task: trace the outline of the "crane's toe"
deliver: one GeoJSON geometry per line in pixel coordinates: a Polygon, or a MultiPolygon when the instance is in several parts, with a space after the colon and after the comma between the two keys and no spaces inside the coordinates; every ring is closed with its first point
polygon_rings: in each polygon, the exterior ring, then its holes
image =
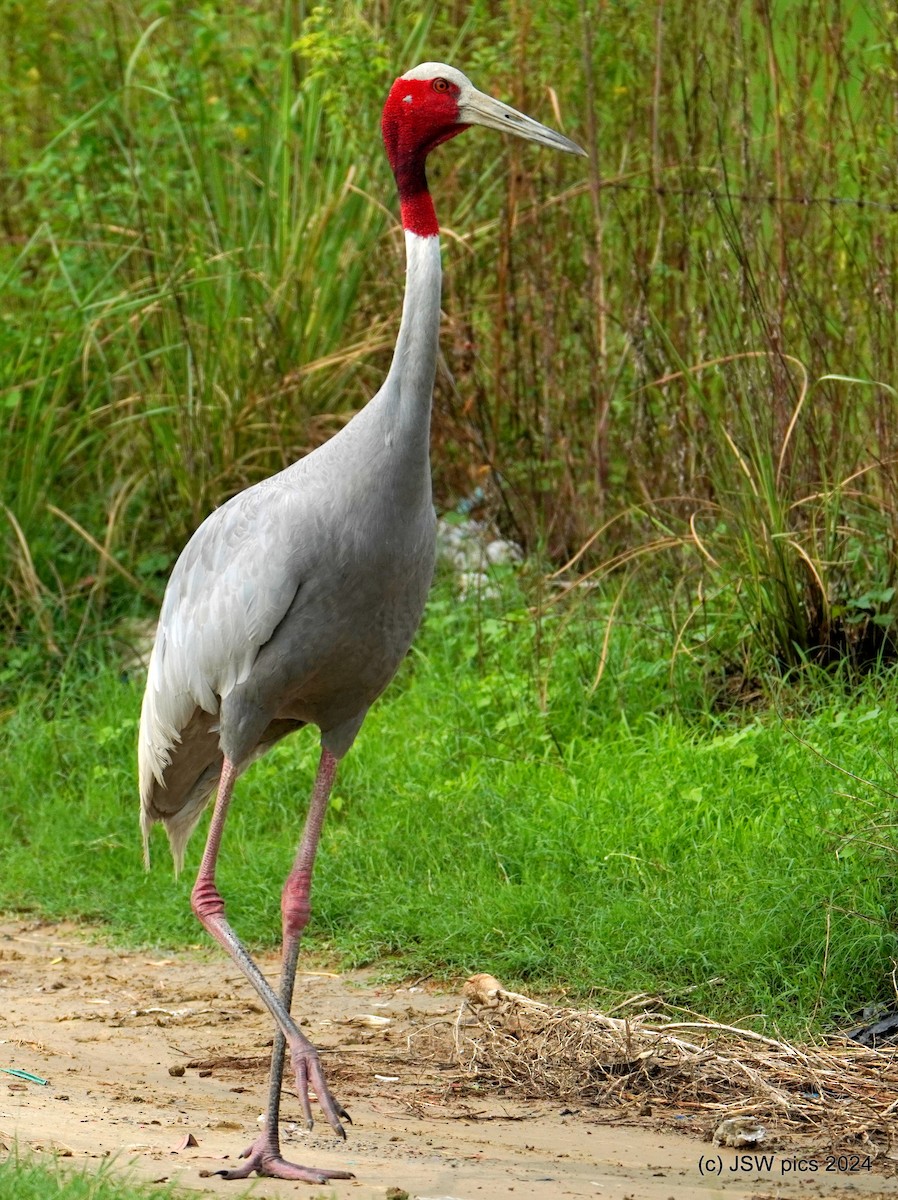
{"type": "Polygon", "coordinates": [[[350,1172],[307,1167],[290,1162],[282,1157],[277,1139],[270,1137],[266,1130],[252,1145],[242,1152],[240,1157],[245,1160],[242,1166],[233,1169],[216,1171],[212,1174],[230,1180],[248,1179],[253,1174],[270,1178],[305,1182],[312,1184],[325,1184],[331,1180],[350,1180],[356,1177],[350,1172]]]}
{"type": "Polygon", "coordinates": [[[242,1167],[231,1170],[221,1170],[213,1174],[228,1180],[239,1180],[249,1178],[252,1174],[275,1179],[298,1181],[319,1185],[325,1184],[332,1180],[351,1180],[356,1177],[350,1172],[311,1168],[292,1163],[278,1156],[272,1156],[261,1160],[250,1159],[242,1167]]]}

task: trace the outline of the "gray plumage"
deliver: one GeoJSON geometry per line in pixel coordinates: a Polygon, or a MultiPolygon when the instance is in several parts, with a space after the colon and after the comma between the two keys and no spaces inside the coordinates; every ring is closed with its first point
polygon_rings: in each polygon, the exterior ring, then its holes
{"type": "Polygon", "coordinates": [[[349,748],[370,706],[394,676],[419,624],[433,572],[435,537],[428,444],[439,316],[439,254],[436,240],[408,236],[408,286],[401,331],[390,373],[380,391],[350,423],[326,444],[280,473],[240,493],[210,515],[192,537],[175,566],[163,602],[143,706],[139,750],[144,837],[153,821],[164,821],[177,863],[218,779],[224,754],[243,768],[292,730],[311,723],[322,729],[322,744],[338,758],[349,748]]]}

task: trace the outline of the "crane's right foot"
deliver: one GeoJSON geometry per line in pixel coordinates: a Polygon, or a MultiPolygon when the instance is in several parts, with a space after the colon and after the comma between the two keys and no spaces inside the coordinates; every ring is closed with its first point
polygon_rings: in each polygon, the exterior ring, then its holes
{"type": "Polygon", "coordinates": [[[312,1184],[325,1184],[332,1179],[350,1180],[356,1177],[350,1172],[311,1168],[307,1168],[287,1161],[281,1155],[278,1141],[269,1137],[266,1131],[252,1145],[242,1152],[241,1156],[245,1161],[242,1166],[234,1169],[214,1172],[214,1174],[229,1180],[245,1179],[255,1173],[260,1176],[285,1180],[301,1181],[312,1184]]]}

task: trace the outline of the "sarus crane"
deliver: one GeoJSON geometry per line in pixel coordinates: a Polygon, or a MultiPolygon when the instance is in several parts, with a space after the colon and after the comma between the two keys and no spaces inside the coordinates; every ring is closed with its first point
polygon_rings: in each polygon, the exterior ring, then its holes
{"type": "Polygon", "coordinates": [[[318,1054],[291,1015],[299,943],[309,917],[313,863],[338,761],[350,748],[369,708],[394,676],[419,626],[435,563],[435,524],[428,450],[440,320],[441,263],[437,221],[424,170],[429,151],[475,124],[499,130],[560,151],[585,154],[573,141],[475,89],[463,72],[442,63],[427,62],[395,80],[383,109],[382,134],[399,195],[407,258],[406,287],[398,338],[390,368],[380,391],[330,440],[282,471],[233,496],[202,523],[179,556],[166,588],[142,706],[138,754],[144,847],[153,822],[163,822],[178,868],[189,836],[214,792],[215,803],[191,902],[196,918],[243,972],[276,1022],[267,1110],[261,1133],[244,1153],[242,1166],[218,1173],[233,1180],[257,1174],[316,1183],[353,1177],[348,1172],[302,1167],[282,1158],[277,1127],[286,1050],[306,1124],[312,1126],[310,1091],[339,1137],[349,1116],[327,1087],[318,1054]],[[302,838],[282,891],[282,976],[276,993],[230,925],[214,878],[225,822],[237,776],[283,737],[307,724],[319,727],[321,751],[302,838]]]}

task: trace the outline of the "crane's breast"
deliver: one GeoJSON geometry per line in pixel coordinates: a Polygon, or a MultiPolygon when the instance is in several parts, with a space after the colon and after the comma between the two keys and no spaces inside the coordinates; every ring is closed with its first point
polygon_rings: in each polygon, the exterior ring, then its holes
{"type": "Polygon", "coordinates": [[[363,714],[391,681],[408,650],[422,616],[434,569],[434,521],[432,508],[416,520],[400,523],[391,537],[373,536],[362,518],[340,536],[333,534],[303,573],[303,578],[282,620],[257,655],[248,677],[223,699],[221,709],[221,746],[239,759],[259,740],[258,724],[264,717],[313,724],[326,731],[363,714]]]}

